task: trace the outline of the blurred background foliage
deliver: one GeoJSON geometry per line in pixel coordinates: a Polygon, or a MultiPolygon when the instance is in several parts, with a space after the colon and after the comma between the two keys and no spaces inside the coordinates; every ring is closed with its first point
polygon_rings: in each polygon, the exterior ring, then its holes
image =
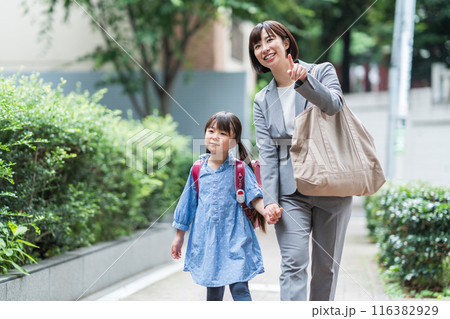
{"type": "MultiPolygon", "coordinates": [[[[181,68],[188,66],[189,62],[184,60],[188,42],[196,32],[213,19],[226,15],[235,20],[256,23],[266,20],[276,20],[286,25],[296,38],[300,51],[300,58],[305,61],[317,63],[331,61],[337,68],[343,90],[349,93],[351,66],[374,63],[389,68],[395,10],[395,1],[362,0],[238,0],[207,0],[141,0],[103,1],[81,0],[76,2],[64,0],[38,0],[45,5],[48,18],[42,28],[43,34],[51,30],[56,6],[64,6],[68,18],[73,9],[80,10],[79,5],[92,17],[91,22],[96,29],[100,26],[114,34],[114,39],[126,47],[135,61],[121,52],[121,48],[103,31],[104,43],[93,52],[81,58],[93,60],[96,68],[111,66],[115,70],[106,81],[113,83],[120,83],[130,98],[134,108],[141,118],[152,113],[155,99],[159,101],[161,114],[168,114],[170,100],[164,90],[171,94],[176,76],[181,68]],[[150,76],[158,80],[162,87],[155,85],[150,76]],[[156,71],[159,67],[162,73],[159,77],[156,71]],[[136,61],[143,68],[136,68],[136,61]],[[144,99],[136,98],[141,93],[144,99]]],[[[430,86],[431,63],[440,61],[450,66],[450,43],[448,27],[450,23],[450,8],[445,0],[416,0],[416,11],[412,74],[412,86],[430,86]]],[[[267,76],[259,76],[267,83],[267,76]]]]}
{"type": "Polygon", "coordinates": [[[105,91],[101,90],[93,94],[79,91],[63,95],[64,80],[54,88],[50,83],[46,83],[36,74],[28,76],[7,76],[0,74],[0,221],[1,225],[0,240],[0,263],[13,265],[5,260],[14,252],[17,256],[17,265],[29,261],[18,251],[5,248],[12,239],[19,239],[39,247],[20,244],[17,248],[36,259],[54,256],[69,250],[129,234],[138,229],[148,227],[150,223],[170,214],[182,190],[192,162],[188,137],[177,134],[177,125],[170,116],[151,115],[140,121],[122,119],[117,111],[112,111],[98,103],[105,91]],[[136,155],[136,149],[127,149],[130,140],[144,130],[158,133],[159,139],[148,140],[142,155],[133,157],[131,163],[126,163],[131,153],[136,155]],[[147,174],[147,165],[151,165],[151,174],[147,174]],[[152,150],[152,157],[147,157],[147,150],[152,150]],[[20,234],[13,231],[22,226],[20,234]],[[158,143],[164,137],[164,143],[158,143]]]}

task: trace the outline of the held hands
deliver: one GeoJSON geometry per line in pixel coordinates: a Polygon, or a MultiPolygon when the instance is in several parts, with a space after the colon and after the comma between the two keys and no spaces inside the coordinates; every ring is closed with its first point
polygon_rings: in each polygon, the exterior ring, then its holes
{"type": "Polygon", "coordinates": [[[298,63],[294,63],[294,62],[290,53],[288,57],[290,68],[287,72],[290,76],[293,81],[296,81],[300,79],[303,83],[306,79],[307,75],[307,70],[305,67],[298,63]]]}
{"type": "Polygon", "coordinates": [[[279,220],[281,218],[281,214],[283,210],[284,209],[280,207],[276,204],[268,204],[264,209],[264,216],[268,224],[276,224],[279,220]]]}
{"type": "Polygon", "coordinates": [[[254,207],[265,219],[268,224],[276,224],[281,216],[281,213],[283,209],[276,204],[270,204],[265,207],[264,206],[263,199],[260,197],[253,199],[251,203],[254,207]]]}

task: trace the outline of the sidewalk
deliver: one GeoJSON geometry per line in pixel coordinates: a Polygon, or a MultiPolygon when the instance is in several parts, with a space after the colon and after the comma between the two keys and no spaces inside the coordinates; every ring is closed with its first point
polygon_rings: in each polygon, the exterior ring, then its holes
{"type": "MultiPolygon", "coordinates": [[[[388,296],[383,292],[383,285],[378,276],[379,272],[375,260],[377,249],[375,244],[369,242],[364,212],[361,207],[355,206],[347,232],[347,233],[335,299],[337,301],[378,301],[389,300],[388,296]]],[[[182,271],[183,261],[175,261],[171,263],[130,282],[117,285],[101,295],[91,296],[90,300],[126,300],[163,301],[188,301],[192,300],[201,301],[205,300],[206,292],[205,288],[194,283],[189,273],[182,271]]],[[[253,301],[279,301],[279,286],[278,279],[280,272],[280,254],[273,226],[270,226],[267,234],[257,232],[263,255],[264,264],[266,272],[257,276],[249,283],[253,301]]],[[[227,288],[226,289],[224,300],[233,300],[227,288]]],[[[170,243],[167,243],[169,253],[170,243]]]]}

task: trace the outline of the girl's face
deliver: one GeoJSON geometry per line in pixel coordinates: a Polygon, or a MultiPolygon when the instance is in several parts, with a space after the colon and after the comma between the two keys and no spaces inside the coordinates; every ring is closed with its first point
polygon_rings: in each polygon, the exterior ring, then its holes
{"type": "Polygon", "coordinates": [[[231,129],[229,134],[227,131],[218,129],[216,122],[213,122],[211,126],[206,130],[205,135],[205,143],[206,147],[210,152],[212,154],[217,154],[221,153],[226,155],[230,149],[236,146],[236,141],[234,138],[234,134],[231,129]]]}
{"type": "Polygon", "coordinates": [[[287,60],[286,51],[289,47],[289,42],[288,38],[283,41],[281,37],[273,33],[270,36],[265,29],[261,29],[261,40],[254,45],[254,52],[255,56],[261,65],[267,68],[272,69],[283,61],[287,60]]]}

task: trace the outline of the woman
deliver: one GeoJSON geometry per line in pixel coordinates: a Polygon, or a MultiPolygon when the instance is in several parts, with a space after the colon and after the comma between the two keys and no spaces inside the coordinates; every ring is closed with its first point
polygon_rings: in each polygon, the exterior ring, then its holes
{"type": "Polygon", "coordinates": [[[265,213],[276,214],[280,217],[275,226],[276,233],[282,257],[280,278],[281,300],[306,300],[308,275],[306,271],[309,261],[309,240],[311,232],[312,241],[310,300],[334,300],[339,267],[346,231],[351,213],[352,197],[323,197],[305,196],[297,191],[289,152],[294,126],[294,118],[312,103],[329,115],[337,114],[343,106],[342,91],[334,67],[329,63],[318,64],[315,78],[309,73],[314,65],[297,60],[298,48],[295,39],[285,26],[275,21],[265,21],[255,26],[250,35],[249,44],[250,59],[255,70],[259,73],[271,72],[274,78],[266,87],[256,94],[254,102],[254,121],[261,164],[261,173],[265,213]]]}

